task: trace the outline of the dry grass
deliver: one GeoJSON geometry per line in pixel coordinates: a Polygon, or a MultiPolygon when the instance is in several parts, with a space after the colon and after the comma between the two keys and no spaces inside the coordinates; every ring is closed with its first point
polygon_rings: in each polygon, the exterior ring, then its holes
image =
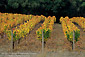
{"type": "MultiPolygon", "coordinates": [[[[45,51],[47,52],[51,52],[64,51],[62,52],[67,51],[72,51],[72,47],[70,42],[66,39],[63,33],[61,24],[54,24],[54,26],[53,30],[51,34],[51,36],[48,40],[45,45],[45,51]]],[[[27,39],[24,39],[20,40],[20,44],[16,44],[18,43],[16,41],[15,46],[14,52],[41,52],[41,46],[42,48],[41,41],[37,40],[36,35],[36,30],[40,27],[42,23],[40,23],[37,25],[36,26],[30,33],[30,34],[27,35],[29,36],[25,37],[27,39]]],[[[80,27],[78,28],[81,29],[80,35],[81,33],[80,38],[80,39],[76,44],[76,51],[85,51],[85,34],[84,36],[85,32],[84,33],[80,27]]],[[[9,45],[10,47],[10,43],[7,39],[4,43],[3,40],[0,47],[0,53],[2,49],[2,53],[3,52],[7,50],[11,51],[10,50],[9,45]]]]}

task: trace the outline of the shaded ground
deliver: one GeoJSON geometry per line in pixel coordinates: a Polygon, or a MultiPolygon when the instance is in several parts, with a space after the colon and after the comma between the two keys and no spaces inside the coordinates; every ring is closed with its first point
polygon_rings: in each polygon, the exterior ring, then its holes
{"type": "MultiPolygon", "coordinates": [[[[51,35],[51,36],[46,43],[45,47],[45,51],[49,52],[50,50],[52,52],[63,51],[61,52],[66,51],[72,51],[72,47],[70,42],[65,38],[63,33],[61,24],[56,24],[58,23],[54,24],[54,26],[52,27],[54,27],[52,32],[51,35]]],[[[16,41],[15,43],[15,47],[14,52],[40,52],[41,50],[42,44],[41,46],[41,41],[37,40],[36,34],[36,30],[40,27],[42,23],[39,23],[39,24],[35,26],[35,27],[26,38],[25,40],[25,38],[21,40],[20,41],[19,45],[16,41]]],[[[80,34],[80,39],[76,44],[76,51],[85,51],[85,32],[83,32],[83,31],[78,25],[78,27],[81,31],[80,32],[81,36],[80,34]]],[[[7,52],[5,51],[10,51],[10,44],[11,42],[7,40],[6,41],[2,41],[2,43],[0,45],[1,45],[0,48],[0,52],[5,52],[3,51],[7,52]]]]}

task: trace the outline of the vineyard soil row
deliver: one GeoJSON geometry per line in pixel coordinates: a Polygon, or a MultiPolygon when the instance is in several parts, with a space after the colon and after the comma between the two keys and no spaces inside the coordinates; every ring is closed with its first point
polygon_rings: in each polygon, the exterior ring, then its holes
{"type": "MultiPolygon", "coordinates": [[[[63,33],[62,27],[61,24],[59,24],[55,23],[53,27],[53,32],[52,30],[51,36],[47,41],[45,47],[45,48],[49,53],[49,51],[53,52],[60,51],[58,50],[63,51],[69,50],[67,51],[72,51],[72,47],[70,42],[66,39],[63,33]]],[[[42,41],[37,40],[36,37],[36,30],[40,27],[42,23],[39,23],[39,24],[35,26],[35,28],[31,31],[30,32],[25,38],[27,39],[20,40],[20,44],[19,45],[16,41],[15,43],[15,47],[14,52],[40,52],[41,50],[41,45],[42,47],[41,42],[42,41]]],[[[75,24],[80,30],[80,39],[76,44],[76,49],[74,50],[79,51],[85,51],[85,32],[83,32],[83,31],[79,26],[75,24]]],[[[4,38],[0,40],[0,52],[10,52],[10,47],[9,49],[11,42],[8,40],[4,40],[7,38],[4,38]]]]}

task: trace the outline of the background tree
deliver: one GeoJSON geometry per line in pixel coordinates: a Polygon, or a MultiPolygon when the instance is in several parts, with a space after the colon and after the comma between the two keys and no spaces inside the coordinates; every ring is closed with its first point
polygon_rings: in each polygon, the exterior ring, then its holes
{"type": "Polygon", "coordinates": [[[85,10],[84,12],[85,8],[85,1],[83,0],[0,0],[0,12],[16,13],[26,14],[41,15],[42,14],[46,16],[52,15],[51,16],[55,15],[57,19],[57,22],[59,22],[59,18],[62,16],[65,16],[63,17],[67,16],[71,17],[76,16],[85,16],[85,10]]]}

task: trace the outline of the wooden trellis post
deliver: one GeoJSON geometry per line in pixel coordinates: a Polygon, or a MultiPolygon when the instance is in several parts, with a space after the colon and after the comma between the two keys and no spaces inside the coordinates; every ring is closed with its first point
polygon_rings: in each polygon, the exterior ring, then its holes
{"type": "Polygon", "coordinates": [[[42,55],[44,52],[44,40],[43,29],[42,32],[42,55]]]}
{"type": "Polygon", "coordinates": [[[75,50],[75,31],[73,31],[73,50],[75,50]]]}
{"type": "Polygon", "coordinates": [[[14,46],[13,41],[13,30],[11,28],[11,50],[12,52],[14,47],[13,44],[14,46]]]}

